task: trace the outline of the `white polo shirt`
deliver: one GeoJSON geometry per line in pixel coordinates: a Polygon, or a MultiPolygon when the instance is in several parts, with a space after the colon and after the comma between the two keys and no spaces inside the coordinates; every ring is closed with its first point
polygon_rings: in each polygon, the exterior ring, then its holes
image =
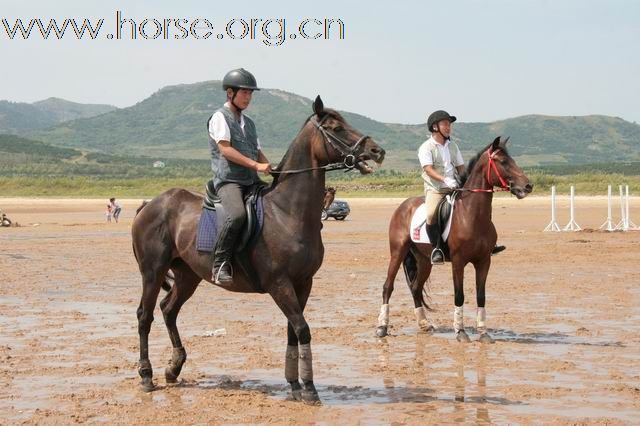
{"type": "Polygon", "coordinates": [[[450,141],[448,138],[445,142],[444,145],[439,143],[432,137],[431,137],[421,145],[418,151],[418,157],[422,168],[428,165],[433,165],[433,160],[431,150],[430,151],[431,146],[435,145],[439,151],[444,163],[444,176],[447,177],[454,178],[456,173],[456,167],[459,166],[464,165],[464,161],[460,152],[460,150],[457,150],[457,156],[452,160],[449,148],[450,141]]]}
{"type": "MultiPolygon", "coordinates": [[[[229,127],[221,111],[216,111],[213,115],[210,121],[208,130],[211,137],[217,144],[221,141],[230,141],[231,136],[229,127]]],[[[240,126],[244,134],[245,119],[244,121],[244,115],[241,111],[240,116],[240,126]]],[[[257,143],[259,151],[261,149],[261,145],[258,137],[257,143]]],[[[230,103],[226,102],[224,105],[225,107],[230,108],[230,103]]]]}

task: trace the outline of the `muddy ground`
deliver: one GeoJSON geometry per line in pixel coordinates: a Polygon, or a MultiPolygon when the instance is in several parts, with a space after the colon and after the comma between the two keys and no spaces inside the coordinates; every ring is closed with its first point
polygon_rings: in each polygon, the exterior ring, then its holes
{"type": "MultiPolygon", "coordinates": [[[[606,219],[606,198],[577,198],[577,222],[589,231],[555,234],[541,232],[549,221],[549,200],[535,197],[519,201],[512,198],[494,200],[494,221],[507,251],[494,258],[487,286],[487,325],[497,342],[491,346],[478,343],[458,344],[452,335],[453,291],[449,266],[434,268],[430,285],[432,311],[428,316],[438,329],[434,335],[418,334],[413,312],[413,304],[403,278],[399,275],[391,302],[391,335],[381,340],[374,336],[388,258],[387,223],[399,199],[350,200],[353,214],[344,222],[328,220],[323,231],[326,253],[324,265],[317,274],[306,315],[312,329],[315,375],[322,405],[316,407],[288,401],[283,373],[286,342],[285,320],[269,296],[233,294],[203,283],[177,319],[188,355],[179,386],[165,386],[163,370],[171,354],[170,343],[158,307],[149,340],[157,390],[149,394],[139,390],[137,373],[138,341],[135,311],[140,297],[140,278],[131,249],[130,226],[139,200],[125,200],[121,223],[106,224],[103,215],[106,200],[48,200],[0,199],[0,208],[23,227],[0,228],[0,424],[95,423],[305,424],[546,423],[639,423],[640,413],[640,232],[593,232],[606,219]]],[[[471,269],[467,270],[465,321],[470,333],[474,324],[475,296],[471,269]]],[[[559,200],[558,223],[568,222],[567,200],[559,200]]],[[[639,220],[637,199],[632,200],[632,219],[639,220]]]]}

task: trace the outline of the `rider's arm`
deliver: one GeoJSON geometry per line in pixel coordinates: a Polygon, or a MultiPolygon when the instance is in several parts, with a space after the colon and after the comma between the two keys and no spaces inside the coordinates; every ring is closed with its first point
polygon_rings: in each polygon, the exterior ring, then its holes
{"type": "Polygon", "coordinates": [[[424,165],[423,169],[427,175],[431,178],[439,181],[444,183],[445,177],[438,173],[435,168],[431,165],[424,165]]]}
{"type": "MultiPolygon", "coordinates": [[[[218,148],[221,154],[228,160],[243,167],[267,174],[270,172],[270,165],[267,163],[263,163],[260,161],[255,161],[247,157],[231,146],[230,141],[220,140],[218,143],[218,148]]],[[[260,160],[260,150],[258,158],[260,160]]],[[[267,158],[262,155],[265,160],[267,158]]]]}
{"type": "Polygon", "coordinates": [[[462,175],[462,172],[463,174],[465,168],[464,163],[463,165],[457,166],[456,167],[456,168],[458,175],[462,175]]]}

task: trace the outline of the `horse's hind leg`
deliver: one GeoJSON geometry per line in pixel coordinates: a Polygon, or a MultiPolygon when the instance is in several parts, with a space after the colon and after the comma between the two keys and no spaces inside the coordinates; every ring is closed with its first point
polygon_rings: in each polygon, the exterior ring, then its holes
{"type": "Polygon", "coordinates": [[[143,290],[141,300],[137,312],[139,337],[140,341],[140,357],[138,373],[142,379],[141,383],[142,389],[146,392],[152,391],[155,387],[152,380],[153,374],[151,363],[149,359],[148,340],[151,325],[154,319],[153,313],[164,276],[165,271],[159,271],[156,269],[147,269],[143,271],[143,290]]]}
{"type": "Polygon", "coordinates": [[[426,315],[428,307],[424,298],[424,285],[430,274],[432,267],[430,260],[419,253],[413,252],[407,256],[404,264],[407,281],[410,290],[414,301],[414,311],[419,329],[423,332],[430,333],[435,332],[435,327],[429,323],[426,315]],[[413,267],[409,260],[413,258],[413,267]],[[408,269],[414,267],[414,272],[408,269]]]}
{"type": "Polygon", "coordinates": [[[379,337],[383,337],[387,336],[389,321],[389,301],[394,288],[394,284],[398,271],[409,251],[410,240],[407,238],[400,240],[390,240],[390,246],[391,258],[388,266],[387,277],[383,287],[382,296],[383,300],[378,319],[376,334],[379,337]]]}
{"type": "Polygon", "coordinates": [[[196,274],[181,260],[176,260],[172,266],[174,274],[174,284],[169,292],[160,303],[161,308],[165,322],[173,348],[172,357],[167,368],[165,370],[165,378],[167,383],[175,383],[187,358],[187,354],[182,344],[176,323],[178,314],[182,306],[193,294],[199,283],[202,279],[196,274]]]}

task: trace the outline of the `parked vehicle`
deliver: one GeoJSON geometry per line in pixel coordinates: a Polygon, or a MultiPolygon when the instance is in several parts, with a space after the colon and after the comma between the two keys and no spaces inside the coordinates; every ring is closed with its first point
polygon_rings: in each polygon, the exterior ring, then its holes
{"type": "Polygon", "coordinates": [[[322,220],[326,220],[331,217],[335,218],[337,220],[344,220],[350,213],[350,208],[347,202],[343,200],[334,200],[329,207],[323,210],[321,216],[322,220]]]}

